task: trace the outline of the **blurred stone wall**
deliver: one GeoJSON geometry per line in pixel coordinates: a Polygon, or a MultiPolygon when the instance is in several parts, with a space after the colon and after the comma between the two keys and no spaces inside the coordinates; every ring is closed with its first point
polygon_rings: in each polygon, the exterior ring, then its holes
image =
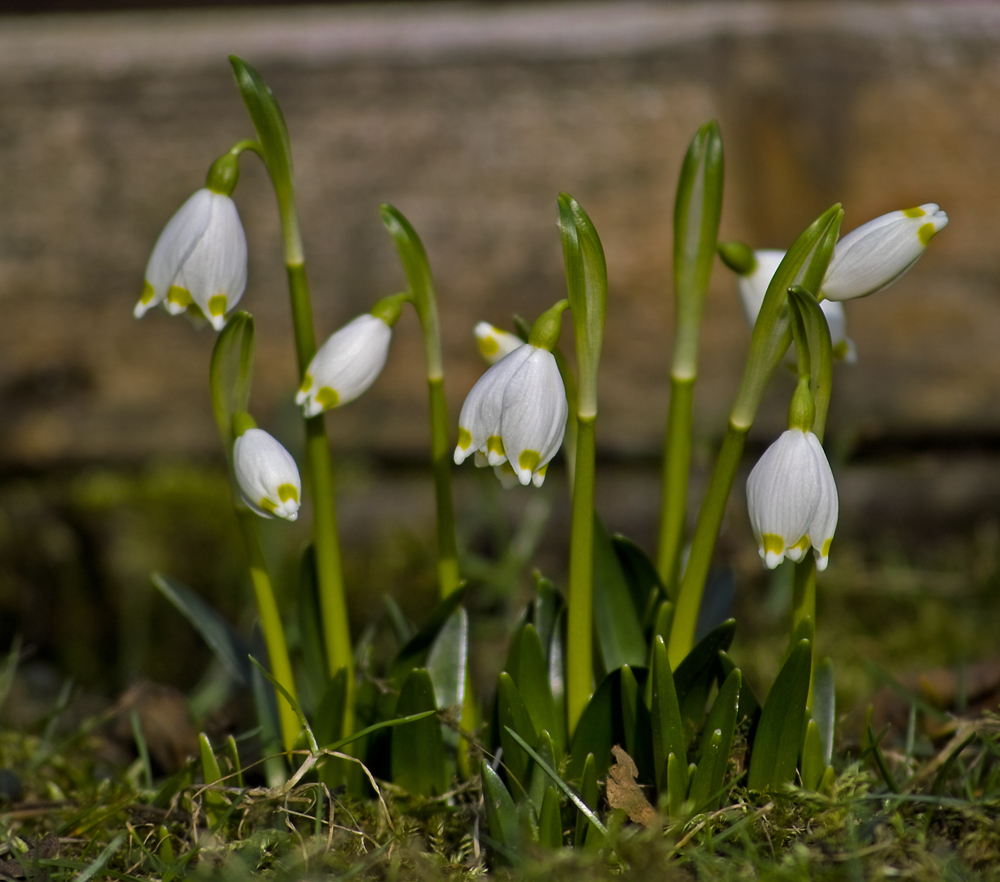
{"type": "MultiPolygon", "coordinates": [[[[976,3],[604,3],[543,5],[316,8],[0,19],[0,466],[12,467],[218,453],[205,378],[214,335],[158,311],[137,322],[131,316],[151,247],[167,218],[200,185],[213,158],[252,133],[225,56],[237,52],[261,70],[283,107],[292,139],[318,335],[324,336],[404,283],[396,255],[377,215],[380,202],[396,204],[421,232],[435,273],[443,321],[447,392],[453,415],[481,370],[470,330],[483,317],[507,326],[512,312],[532,317],[565,293],[554,197],[563,189],[581,200],[604,239],[611,285],[602,369],[599,445],[606,454],[643,457],[657,451],[665,417],[672,314],[669,259],[674,188],[683,151],[700,122],[715,116],[723,131],[727,168],[722,234],[758,246],[787,246],[807,223],[835,200],[845,203],[845,231],[888,210],[936,200],[952,220],[914,271],[889,291],[846,306],[859,364],[838,369],[830,427],[835,437],[922,435],[994,438],[1000,430],[1000,176],[1000,6],[976,3]]],[[[252,250],[245,306],[258,320],[258,353],[253,410],[266,428],[292,427],[296,377],[274,199],[258,161],[247,154],[236,196],[252,250]]],[[[421,348],[414,316],[406,313],[397,328],[387,368],[368,396],[327,417],[336,448],[399,458],[423,457],[427,442],[421,348]]],[[[730,404],[749,339],[727,270],[716,265],[704,329],[697,427],[703,439],[717,436],[730,404]]],[[[761,439],[780,430],[791,385],[776,383],[756,431],[761,439]]]]}

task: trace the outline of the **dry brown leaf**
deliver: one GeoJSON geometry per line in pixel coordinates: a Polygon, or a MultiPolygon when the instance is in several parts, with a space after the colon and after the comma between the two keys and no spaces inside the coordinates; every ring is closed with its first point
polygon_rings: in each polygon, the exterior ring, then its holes
{"type": "Polygon", "coordinates": [[[616,744],[612,749],[616,762],[609,769],[607,783],[607,799],[612,808],[625,810],[631,821],[649,826],[657,821],[657,813],[646,797],[636,781],[638,770],[633,760],[626,751],[616,744]]]}

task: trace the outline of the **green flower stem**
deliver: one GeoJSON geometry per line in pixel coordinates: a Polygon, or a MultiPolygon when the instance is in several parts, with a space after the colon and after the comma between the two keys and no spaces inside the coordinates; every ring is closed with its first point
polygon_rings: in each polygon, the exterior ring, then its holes
{"type": "Polygon", "coordinates": [[[448,432],[448,417],[442,376],[432,377],[429,373],[428,380],[431,432],[432,470],[434,478],[437,520],[438,568],[441,596],[446,597],[460,587],[460,577],[458,564],[453,505],[451,491],[451,451],[448,432]]]}
{"type": "Polygon", "coordinates": [[[670,599],[676,599],[678,578],[686,521],[687,486],[691,455],[693,400],[695,377],[672,377],[664,455],[661,519],[658,552],[658,569],[670,599]]]}
{"type": "Polygon", "coordinates": [[[701,509],[684,574],[677,597],[668,650],[671,669],[675,670],[693,646],[695,632],[703,590],[714,550],[715,540],[722,521],[729,496],[740,462],[749,425],[739,425],[730,420],[711,478],[708,490],[701,509]]]}
{"type": "Polygon", "coordinates": [[[566,701],[569,731],[573,731],[591,696],[593,681],[593,640],[592,617],[595,444],[596,418],[578,415],[572,519],[568,596],[566,701]]]}
{"type": "MultiPolygon", "coordinates": [[[[268,653],[271,672],[276,681],[297,701],[294,679],[280,616],[274,596],[272,585],[260,540],[256,521],[257,515],[244,508],[239,508],[236,513],[248,557],[251,580],[268,653]]],[[[288,700],[278,692],[277,697],[282,743],[286,752],[292,750],[301,728],[297,715],[288,700]]]]}

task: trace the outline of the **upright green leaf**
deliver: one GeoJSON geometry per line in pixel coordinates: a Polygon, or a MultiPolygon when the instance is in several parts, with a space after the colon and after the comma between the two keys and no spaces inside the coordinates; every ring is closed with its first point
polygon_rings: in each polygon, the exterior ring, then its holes
{"type": "Polygon", "coordinates": [[[693,729],[700,729],[704,718],[708,697],[714,682],[723,679],[718,652],[727,650],[731,644],[735,633],[736,621],[729,619],[700,640],[678,666],[674,674],[678,700],[683,718],[689,721],[693,729]]]}
{"type": "MultiPolygon", "coordinates": [[[[596,810],[599,798],[597,769],[594,754],[588,754],[582,766],[580,795],[584,803],[592,810],[596,810]]],[[[574,840],[575,847],[580,848],[591,837],[596,833],[600,833],[582,812],[578,812],[574,840]]]]}
{"type": "Polygon", "coordinates": [[[498,776],[484,759],[481,768],[485,812],[487,827],[490,836],[497,845],[499,854],[508,863],[516,863],[520,853],[520,828],[517,810],[513,799],[498,776]]]}
{"type": "Polygon", "coordinates": [[[803,788],[807,790],[817,790],[827,767],[823,759],[823,748],[817,724],[814,719],[809,719],[802,748],[801,779],[803,788]]]}
{"type": "Polygon", "coordinates": [[[156,571],[151,577],[153,583],[199,633],[229,674],[240,683],[248,684],[251,674],[251,668],[248,659],[252,649],[227,621],[196,593],[180,582],[156,571]]]}
{"type": "Polygon", "coordinates": [[[540,812],[538,825],[539,833],[538,842],[543,848],[556,849],[561,848],[563,844],[563,834],[560,802],[557,790],[552,786],[548,786],[545,791],[540,812]]]}
{"type": "Polygon", "coordinates": [[[739,706],[742,683],[742,673],[737,668],[729,674],[720,688],[708,717],[700,744],[697,771],[691,785],[691,796],[697,811],[711,811],[718,808],[739,714],[739,706]]]}
{"type": "MultiPolygon", "coordinates": [[[[756,722],[761,710],[761,705],[750,683],[744,678],[740,689],[739,700],[739,718],[751,720],[751,729],[755,728],[756,722]]],[[[728,677],[733,671],[737,669],[735,664],[725,651],[720,651],[718,655],[723,677],[728,677]]]]}
{"type": "MultiPolygon", "coordinates": [[[[528,787],[528,795],[537,813],[541,813],[544,794],[552,782],[541,763],[535,762],[530,773],[530,783],[528,787]]],[[[542,762],[553,770],[559,767],[552,739],[547,731],[543,730],[538,735],[535,749],[542,762]]]]}
{"type": "Polygon", "coordinates": [[[835,690],[833,661],[827,657],[816,667],[813,677],[812,717],[817,723],[824,765],[828,767],[831,763],[835,722],[835,690]]]}
{"type": "Polygon", "coordinates": [[[678,817],[687,798],[691,778],[685,759],[671,752],[667,757],[665,779],[663,789],[666,793],[668,812],[672,818],[678,817]]]}
{"type": "Polygon", "coordinates": [[[399,686],[412,669],[424,665],[431,648],[445,624],[460,604],[464,596],[464,588],[450,594],[436,606],[427,622],[402,648],[390,667],[389,680],[399,686]]]}
{"type": "MultiPolygon", "coordinates": [[[[536,731],[546,730],[556,738],[563,733],[557,725],[556,710],[551,690],[546,662],[540,639],[533,625],[527,622],[521,629],[509,656],[507,669],[520,693],[536,731]]],[[[561,741],[558,745],[559,754],[563,751],[564,745],[561,741]]]]}
{"type": "Polygon", "coordinates": [[[553,582],[536,573],[535,578],[536,596],[531,606],[532,614],[531,618],[543,647],[549,647],[560,613],[565,605],[564,600],[553,582]]]}
{"type": "Polygon", "coordinates": [[[659,606],[667,597],[665,588],[653,562],[637,544],[620,534],[612,536],[612,543],[641,627],[644,631],[653,626],[659,606]]]}
{"type": "Polygon", "coordinates": [[[300,566],[296,604],[296,613],[304,671],[304,680],[309,689],[303,691],[310,696],[310,707],[315,707],[327,690],[329,682],[328,668],[321,630],[320,610],[314,545],[309,543],[303,553],[300,566]]]}
{"type": "Polygon", "coordinates": [[[675,687],[675,678],[670,669],[666,647],[662,637],[656,636],[653,647],[651,721],[656,788],[661,789],[665,786],[665,775],[669,755],[673,754],[681,760],[679,776],[686,779],[686,737],[675,687]]]}
{"type": "MultiPolygon", "coordinates": [[[[439,795],[448,791],[448,781],[441,727],[436,718],[430,716],[393,728],[391,762],[393,782],[414,794],[429,796],[439,795]]],[[[396,716],[401,717],[436,710],[433,684],[427,669],[413,669],[405,680],[396,707],[396,716]]]]}
{"type": "Polygon", "coordinates": [[[528,756],[507,731],[508,727],[518,733],[532,747],[536,747],[538,735],[522,697],[511,676],[505,672],[500,674],[498,682],[498,720],[500,728],[500,741],[503,748],[503,764],[516,781],[519,786],[526,790],[528,785],[528,771],[530,762],[528,756]]]}
{"type": "Polygon", "coordinates": [[[635,750],[636,719],[638,711],[639,697],[638,684],[632,671],[627,665],[622,667],[620,672],[621,684],[621,711],[626,752],[634,758],[635,750]]]}
{"type": "Polygon", "coordinates": [[[595,631],[604,669],[608,673],[624,665],[643,666],[646,660],[647,646],[639,618],[611,538],[599,517],[595,513],[593,541],[594,567],[593,603],[595,631]]]}
{"type": "Polygon", "coordinates": [[[348,672],[346,667],[341,667],[330,681],[314,715],[313,730],[319,747],[326,747],[342,738],[347,698],[347,682],[348,672]]]}
{"type": "Polygon", "coordinates": [[[780,670],[764,705],[753,743],[747,787],[752,790],[774,790],[794,780],[799,751],[803,741],[803,730],[811,667],[811,644],[809,640],[800,640],[780,670]]]}
{"type": "Polygon", "coordinates": [[[551,732],[555,741],[565,749],[568,742],[566,707],[566,675],[565,664],[567,612],[564,604],[558,615],[548,643],[547,666],[549,685],[553,700],[555,723],[551,732]]]}
{"type": "Polygon", "coordinates": [[[442,710],[450,710],[460,719],[464,701],[468,661],[469,629],[468,615],[464,607],[459,606],[446,620],[434,641],[428,654],[426,666],[433,683],[437,707],[442,710]]]}

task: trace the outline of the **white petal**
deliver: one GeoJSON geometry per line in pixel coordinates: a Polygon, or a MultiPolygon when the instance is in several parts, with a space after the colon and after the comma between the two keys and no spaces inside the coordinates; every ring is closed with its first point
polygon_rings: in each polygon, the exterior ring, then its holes
{"type": "Polygon", "coordinates": [[[230,197],[211,192],[211,217],[203,234],[182,264],[184,279],[192,298],[218,331],[225,325],[225,313],[234,307],[241,297],[245,288],[247,273],[247,249],[245,237],[235,204],[230,197]]]}
{"type": "Polygon", "coordinates": [[[769,249],[754,251],[756,266],[749,274],[738,276],[737,280],[741,303],[747,321],[750,327],[754,326],[770,281],[785,255],[785,251],[769,249]]]}
{"type": "Polygon", "coordinates": [[[520,484],[518,477],[509,462],[506,462],[501,465],[494,468],[494,472],[504,489],[512,489],[520,484]]]}
{"type": "Polygon", "coordinates": [[[506,456],[523,486],[530,483],[535,473],[552,459],[562,443],[568,410],[564,386],[554,356],[545,349],[530,346],[531,352],[507,384],[504,392],[500,431],[506,456]]]}
{"type": "Polygon", "coordinates": [[[134,313],[137,318],[164,300],[181,266],[202,236],[209,222],[211,215],[212,192],[206,189],[201,189],[191,196],[172,217],[162,231],[154,247],[145,271],[145,282],[148,287],[143,298],[135,306],[134,313]],[[149,297],[149,288],[153,293],[149,297]]]}
{"type": "MultiPolygon", "coordinates": [[[[487,453],[487,441],[498,434],[504,391],[509,380],[531,353],[534,347],[524,346],[518,348],[489,368],[480,378],[470,391],[463,405],[459,419],[459,439],[454,454],[454,462],[459,465],[476,450],[487,453]]],[[[490,464],[494,466],[500,465],[505,457],[497,455],[499,459],[495,463],[490,457],[490,464]]]]}
{"type": "Polygon", "coordinates": [[[251,509],[265,517],[277,516],[290,520],[296,519],[301,497],[301,482],[295,461],[283,446],[265,431],[255,428],[248,430],[235,440],[233,454],[233,464],[235,476],[244,500],[251,509]],[[289,488],[293,489],[295,493],[289,493],[289,488]]]}
{"type": "Polygon", "coordinates": [[[834,477],[825,453],[817,437],[809,432],[807,438],[816,460],[820,476],[820,488],[819,501],[808,531],[816,560],[817,569],[821,571],[826,569],[830,544],[835,532],[839,515],[839,497],[834,477]]]}
{"type": "Polygon", "coordinates": [[[524,341],[515,335],[504,331],[487,322],[479,322],[474,329],[474,333],[480,353],[488,364],[492,365],[522,345],[526,345],[524,341]]]}
{"type": "Polygon", "coordinates": [[[837,243],[822,286],[822,294],[830,300],[843,300],[872,294],[884,288],[903,275],[922,254],[931,238],[948,223],[947,215],[935,204],[929,203],[918,208],[892,212],[864,224],[845,236],[837,243]]]}
{"type": "Polygon", "coordinates": [[[326,409],[343,405],[356,399],[372,385],[385,365],[391,340],[391,330],[385,321],[369,313],[357,317],[329,337],[314,356],[306,372],[308,384],[296,394],[296,403],[305,406],[306,416],[314,416],[326,409]]]}
{"type": "Polygon", "coordinates": [[[798,430],[790,429],[783,433],[765,452],[752,471],[747,482],[747,498],[750,521],[763,558],[769,567],[777,566],[786,554],[793,559],[801,557],[806,548],[796,548],[811,526],[820,502],[822,491],[822,475],[814,450],[807,436],[816,437],[798,430]]]}

